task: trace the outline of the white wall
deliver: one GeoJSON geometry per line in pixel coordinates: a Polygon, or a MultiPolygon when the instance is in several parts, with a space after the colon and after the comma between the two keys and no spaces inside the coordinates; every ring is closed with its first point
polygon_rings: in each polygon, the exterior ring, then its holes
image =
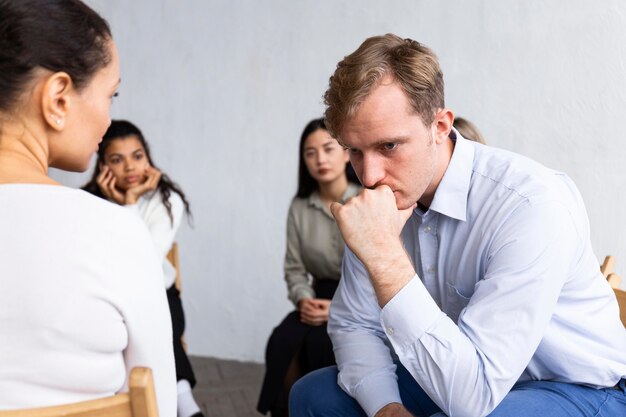
{"type": "MultiPolygon", "coordinates": [[[[322,114],[321,96],[338,60],[355,49],[366,36],[391,32],[423,42],[438,53],[445,74],[448,106],[479,125],[490,144],[520,152],[568,173],[577,183],[587,203],[592,229],[592,239],[598,258],[610,253],[618,256],[618,272],[626,275],[626,222],[622,214],[626,204],[623,142],[620,122],[626,114],[626,3],[620,0],[551,2],[541,1],[481,1],[277,0],[255,1],[233,0],[91,0],[87,1],[110,21],[121,54],[123,83],[112,115],[137,122],[152,144],[155,160],[188,194],[195,217],[195,228],[184,227],[180,234],[184,302],[188,321],[187,338],[191,354],[262,361],[266,339],[271,330],[290,309],[282,276],[286,212],[296,184],[298,134],[308,120],[322,114]]],[[[80,185],[85,177],[57,172],[53,175],[71,185],[80,185]]]]}

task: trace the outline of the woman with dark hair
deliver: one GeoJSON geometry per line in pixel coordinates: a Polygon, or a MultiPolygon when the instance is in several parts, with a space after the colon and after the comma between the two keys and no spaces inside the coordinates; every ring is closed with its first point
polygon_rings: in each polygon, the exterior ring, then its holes
{"type": "Polygon", "coordinates": [[[123,206],[137,214],[147,226],[163,267],[162,276],[164,280],[172,320],[174,353],[176,370],[178,397],[178,417],[203,416],[190,391],[197,382],[190,363],[183,347],[181,338],[184,331],[184,315],[179,292],[175,285],[176,271],[167,257],[185,211],[190,216],[189,204],[182,189],[156,167],[153,161],[148,144],[139,128],[130,122],[123,120],[113,120],[103,137],[98,150],[95,168],[91,180],[82,188],[97,196],[123,206]]]}
{"type": "Polygon", "coordinates": [[[127,389],[130,370],[136,366],[152,367],[160,416],[174,416],[176,408],[176,390],[170,328],[166,301],[162,286],[153,279],[161,270],[144,225],[128,212],[81,191],[61,186],[47,175],[49,166],[71,171],[84,171],[110,123],[109,109],[120,80],[118,54],[107,23],[95,12],[78,0],[0,0],[0,202],[0,289],[0,410],[56,405],[104,397],[127,389]]]}
{"type": "Polygon", "coordinates": [[[294,303],[296,310],[289,314],[270,336],[266,350],[266,373],[257,408],[263,414],[270,410],[273,417],[286,416],[288,395],[292,385],[303,375],[319,368],[335,364],[331,343],[326,331],[330,302],[340,278],[344,244],[338,228],[330,211],[330,205],[334,202],[344,202],[359,193],[360,187],[349,163],[349,155],[327,131],[323,119],[315,119],[306,126],[300,138],[298,190],[290,206],[287,224],[287,248],[284,267],[289,299],[294,303]]]}
{"type": "MultiPolygon", "coordinates": [[[[170,222],[174,223],[171,199],[182,207],[178,216],[178,225],[182,217],[182,208],[190,216],[189,204],[181,188],[158,169],[153,162],[149,146],[139,128],[127,120],[113,120],[104,135],[98,149],[97,156],[97,162],[91,180],[82,189],[102,198],[108,199],[120,205],[129,205],[136,204],[139,199],[151,191],[158,190],[158,198],[164,207],[170,222]],[[133,150],[126,161],[119,150],[120,145],[133,150]]],[[[165,254],[171,248],[171,240],[165,249],[165,254]]]]}

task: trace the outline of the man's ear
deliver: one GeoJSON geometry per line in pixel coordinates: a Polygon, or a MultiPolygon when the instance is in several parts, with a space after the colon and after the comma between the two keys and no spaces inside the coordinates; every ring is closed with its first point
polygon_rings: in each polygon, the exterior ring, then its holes
{"type": "Polygon", "coordinates": [[[449,135],[453,125],[454,117],[453,113],[450,109],[444,108],[439,110],[435,116],[434,125],[435,123],[435,139],[437,143],[443,143],[449,135]]]}
{"type": "Polygon", "coordinates": [[[60,131],[64,128],[68,111],[70,107],[71,101],[70,93],[73,88],[72,78],[66,72],[57,72],[48,77],[43,86],[41,98],[41,104],[44,117],[48,126],[53,130],[60,131]]]}

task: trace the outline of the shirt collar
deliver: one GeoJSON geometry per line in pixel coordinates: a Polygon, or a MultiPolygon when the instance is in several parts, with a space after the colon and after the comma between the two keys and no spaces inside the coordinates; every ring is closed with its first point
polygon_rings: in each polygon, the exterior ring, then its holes
{"type": "Polygon", "coordinates": [[[475,150],[471,143],[460,135],[456,129],[452,128],[450,137],[455,143],[452,157],[444,175],[435,193],[430,209],[452,218],[454,218],[462,221],[466,221],[467,207],[467,200],[469,192],[470,182],[473,170],[473,163],[475,150]]]}

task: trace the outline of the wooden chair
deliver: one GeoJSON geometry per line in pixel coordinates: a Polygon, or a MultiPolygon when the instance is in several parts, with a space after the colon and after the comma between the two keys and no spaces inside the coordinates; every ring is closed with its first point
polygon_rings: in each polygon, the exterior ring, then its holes
{"type": "Polygon", "coordinates": [[[600,269],[603,274],[611,286],[611,287],[615,289],[619,289],[621,282],[621,277],[614,272],[615,265],[616,261],[613,255],[607,255],[600,269]]]}
{"type": "MultiPolygon", "coordinates": [[[[175,284],[174,284],[179,293],[181,292],[181,281],[180,266],[178,246],[176,242],[174,242],[170,250],[167,255],[167,258],[174,267],[176,271],[175,284]]],[[[181,338],[182,345],[185,351],[187,350],[187,347],[184,335],[181,338]]]]}
{"type": "Polygon", "coordinates": [[[626,291],[619,289],[613,288],[615,289],[613,289],[616,295],[618,302],[620,310],[620,318],[625,327],[626,327],[626,291]]]}
{"type": "Polygon", "coordinates": [[[618,303],[620,310],[620,319],[626,328],[626,291],[620,289],[621,277],[614,272],[615,264],[615,258],[609,254],[605,259],[600,269],[603,274],[613,289],[615,293],[618,303]]]}
{"type": "Polygon", "coordinates": [[[5,411],[0,411],[0,417],[158,417],[158,411],[151,369],[142,367],[136,367],[131,370],[129,381],[129,392],[115,395],[99,399],[70,404],[28,409],[5,411]]]}

